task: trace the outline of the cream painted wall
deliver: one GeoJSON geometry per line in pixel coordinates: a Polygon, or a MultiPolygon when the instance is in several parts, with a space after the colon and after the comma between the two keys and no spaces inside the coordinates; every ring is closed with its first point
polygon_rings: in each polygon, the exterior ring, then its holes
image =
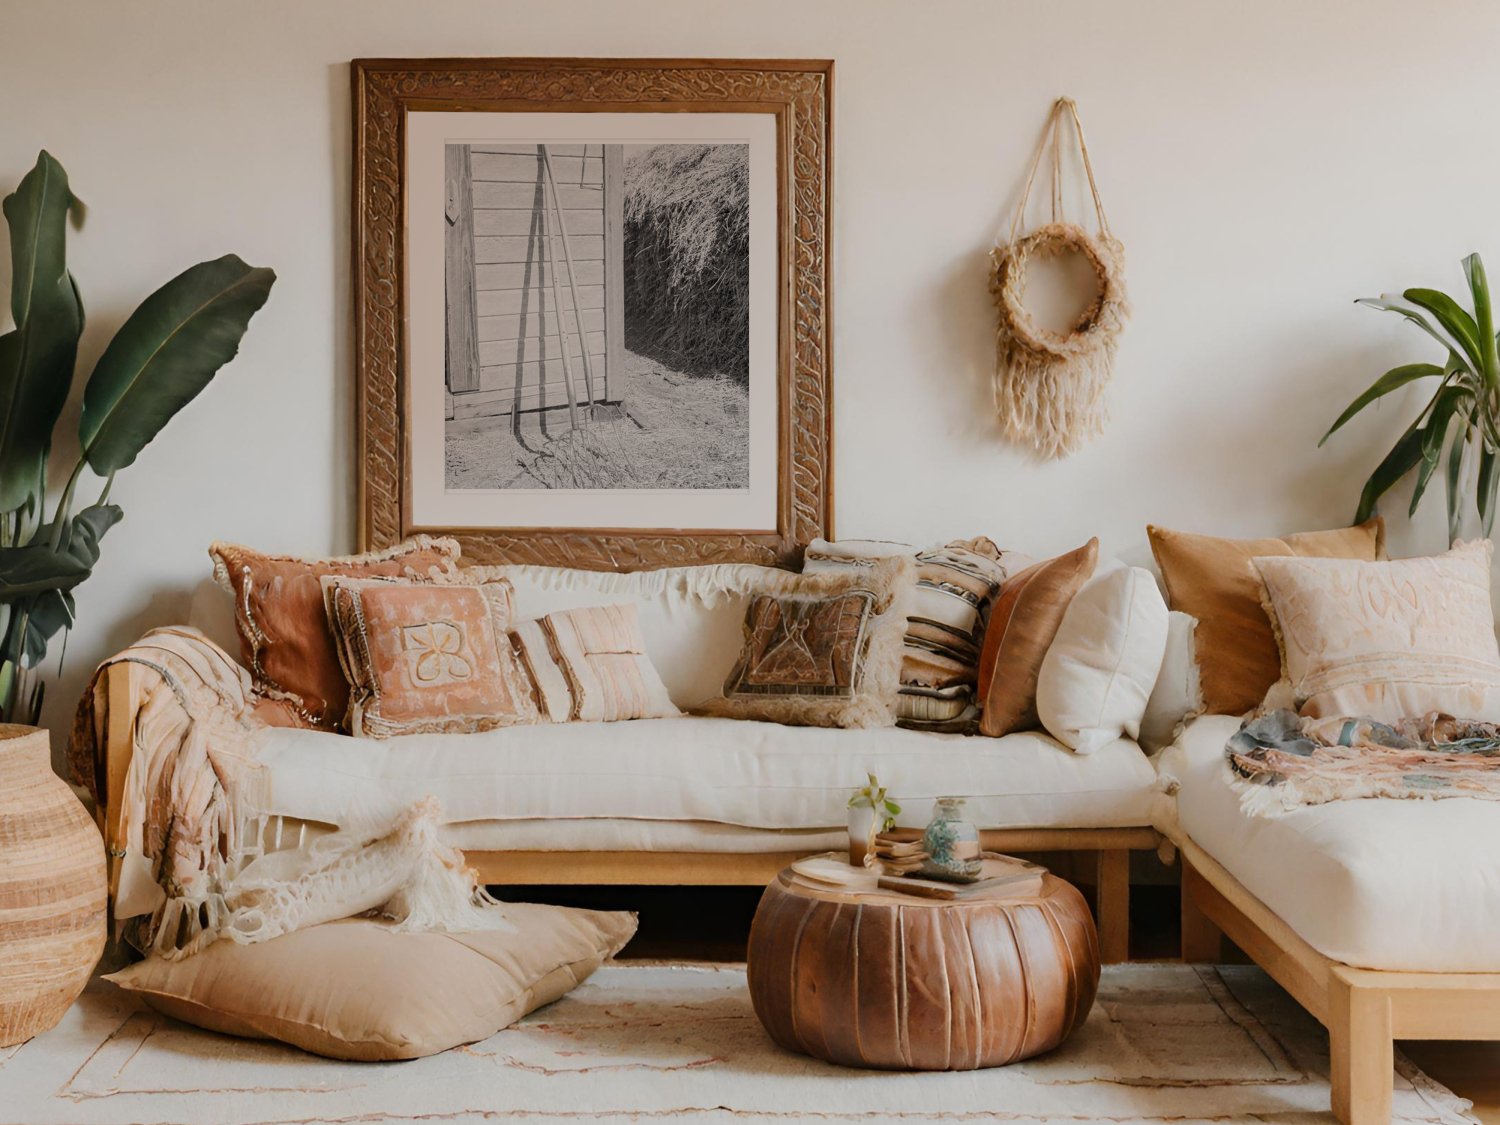
{"type": "MultiPolygon", "coordinates": [[[[1315,440],[1339,407],[1385,367],[1427,355],[1414,333],[1350,300],[1407,284],[1459,285],[1461,255],[1486,250],[1499,271],[1500,7],[1488,2],[1309,2],[874,0],[531,0],[527,2],[0,0],[0,191],[9,191],[44,145],[63,161],[91,214],[70,255],[91,311],[85,358],[91,358],[144,292],[191,262],[232,250],[281,277],[237,359],[115,485],[127,520],[109,535],[100,572],[79,592],[80,620],[46,716],[61,733],[89,666],[154,624],[183,619],[215,536],[311,554],[351,547],[353,471],[348,259],[348,60],[357,56],[512,55],[796,56],[836,58],[835,342],[837,519],[840,534],[928,540],[980,532],[1030,552],[1056,552],[1097,533],[1108,551],[1142,554],[1146,521],[1235,535],[1328,525],[1350,516],[1360,483],[1397,430],[1408,403],[1355,426],[1320,452],[1315,440]],[[1000,443],[988,416],[992,321],[985,290],[986,248],[1009,206],[1050,100],[1062,92],[1079,99],[1114,226],[1126,244],[1135,317],[1122,342],[1106,436],[1067,462],[1039,467],[1000,443]]],[[[1397,518],[1396,551],[1442,547],[1437,518],[1410,532],[1397,518]]]]}

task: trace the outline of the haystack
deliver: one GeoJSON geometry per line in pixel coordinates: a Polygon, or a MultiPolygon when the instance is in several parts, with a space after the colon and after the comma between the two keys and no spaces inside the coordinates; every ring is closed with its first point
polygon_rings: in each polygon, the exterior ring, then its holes
{"type": "Polygon", "coordinates": [[[632,155],[625,164],[625,347],[690,375],[725,375],[745,383],[748,379],[748,146],[737,144],[697,145],[664,143],[632,155]]]}

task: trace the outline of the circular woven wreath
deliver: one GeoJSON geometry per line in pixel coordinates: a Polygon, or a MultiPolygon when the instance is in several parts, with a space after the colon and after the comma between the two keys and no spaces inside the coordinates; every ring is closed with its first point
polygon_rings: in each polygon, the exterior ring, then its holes
{"type": "Polygon", "coordinates": [[[1003,331],[1013,345],[1060,358],[1078,357],[1112,345],[1128,313],[1122,270],[1122,251],[1117,242],[1106,235],[1097,238],[1075,224],[1054,222],[1043,226],[1026,236],[994,250],[991,284],[1003,331]],[[1069,330],[1061,333],[1040,325],[1023,303],[1027,272],[1032,260],[1044,261],[1070,252],[1079,253],[1092,267],[1096,280],[1094,297],[1069,330]]]}

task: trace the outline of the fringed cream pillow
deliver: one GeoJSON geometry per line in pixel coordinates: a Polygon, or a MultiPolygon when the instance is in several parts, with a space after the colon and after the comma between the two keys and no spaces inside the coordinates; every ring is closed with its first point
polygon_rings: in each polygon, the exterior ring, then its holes
{"type": "Polygon", "coordinates": [[[1296,705],[1304,716],[1319,718],[1366,716],[1388,724],[1438,711],[1463,719],[1500,721],[1500,666],[1490,592],[1492,546],[1487,540],[1460,544],[1441,556],[1370,562],[1315,558],[1267,557],[1253,560],[1264,585],[1266,611],[1272,622],[1282,654],[1283,680],[1267,695],[1267,705],[1296,705]]]}
{"type": "Polygon", "coordinates": [[[915,560],[907,555],[876,560],[866,567],[778,578],[767,591],[752,596],[745,615],[743,650],[724,687],[724,698],[705,704],[704,713],[795,725],[841,727],[880,727],[894,724],[909,604],[915,578],[915,560]]]}

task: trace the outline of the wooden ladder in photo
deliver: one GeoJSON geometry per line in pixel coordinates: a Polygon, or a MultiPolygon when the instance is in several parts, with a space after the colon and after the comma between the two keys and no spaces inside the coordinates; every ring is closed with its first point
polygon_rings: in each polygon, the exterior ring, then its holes
{"type": "Polygon", "coordinates": [[[579,424],[578,399],[571,358],[568,353],[565,310],[561,307],[561,292],[557,275],[554,239],[560,236],[575,319],[575,329],[579,341],[585,387],[587,420],[594,418],[595,399],[593,373],[582,307],[573,263],[572,248],[547,145],[539,143],[538,150],[542,163],[546,190],[543,205],[543,236],[547,251],[547,271],[551,281],[554,307],[557,311],[559,344],[567,390],[570,427],[576,430],[579,424]],[[551,228],[553,215],[557,225],[556,235],[551,228]]]}

